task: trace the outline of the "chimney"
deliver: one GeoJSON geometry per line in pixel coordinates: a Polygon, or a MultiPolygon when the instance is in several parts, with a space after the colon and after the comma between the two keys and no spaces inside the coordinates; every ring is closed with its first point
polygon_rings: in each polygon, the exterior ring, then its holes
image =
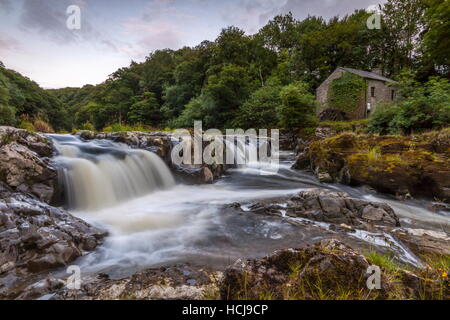
{"type": "Polygon", "coordinates": [[[383,76],[383,70],[380,68],[375,68],[371,70],[371,72],[379,75],[383,76]]]}

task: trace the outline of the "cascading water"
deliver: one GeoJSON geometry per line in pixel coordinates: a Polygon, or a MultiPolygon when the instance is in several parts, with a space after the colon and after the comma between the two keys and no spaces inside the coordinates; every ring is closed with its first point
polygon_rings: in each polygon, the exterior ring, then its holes
{"type": "MultiPolygon", "coordinates": [[[[237,157],[257,160],[229,170],[227,175],[212,185],[176,185],[170,171],[161,159],[153,153],[140,150],[132,150],[128,146],[105,140],[85,142],[76,137],[65,135],[51,135],[60,156],[57,157],[72,213],[89,222],[108,230],[109,235],[103,245],[76,262],[81,268],[83,273],[107,272],[111,277],[122,277],[145,268],[177,263],[188,263],[223,267],[242,257],[260,257],[282,248],[296,247],[323,239],[337,237],[336,233],[328,227],[314,227],[315,222],[294,226],[285,219],[250,213],[244,214],[228,204],[240,202],[244,211],[246,205],[256,200],[285,197],[308,188],[319,188],[336,189],[350,193],[354,197],[386,202],[395,208],[403,225],[438,229],[449,229],[449,217],[426,210],[426,203],[414,202],[400,202],[369,194],[365,190],[343,186],[322,184],[311,174],[291,169],[295,157],[293,153],[280,152],[279,171],[272,175],[260,174],[271,164],[262,162],[255,158],[257,142],[248,140],[245,144],[251,149],[244,148],[244,142],[225,146],[237,157]]],[[[412,260],[402,247],[383,239],[384,235],[360,231],[348,235],[346,239],[353,247],[376,246],[392,249],[407,262],[412,260]]]]}
{"type": "Polygon", "coordinates": [[[141,196],[156,190],[167,189],[174,186],[174,178],[166,165],[156,154],[143,150],[133,150],[124,145],[105,140],[97,140],[89,142],[83,142],[78,137],[63,135],[51,135],[59,156],[55,159],[60,166],[60,170],[67,197],[68,206],[75,209],[86,210],[98,209],[104,207],[110,207],[118,204],[125,200],[141,196]]]}

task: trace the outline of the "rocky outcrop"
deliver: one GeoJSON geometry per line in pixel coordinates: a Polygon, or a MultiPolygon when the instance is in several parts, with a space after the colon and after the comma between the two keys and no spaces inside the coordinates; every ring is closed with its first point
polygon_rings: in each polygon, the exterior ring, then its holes
{"type": "Polygon", "coordinates": [[[379,290],[369,290],[367,286],[367,279],[373,272],[368,272],[368,268],[371,264],[365,257],[337,240],[324,241],[305,248],[280,250],[269,256],[261,259],[239,260],[227,269],[224,274],[224,278],[220,285],[221,299],[367,299],[397,299],[433,297],[443,299],[449,298],[448,290],[442,290],[442,286],[446,286],[447,279],[432,280],[422,278],[411,272],[399,268],[395,271],[381,267],[381,285],[379,290]]]}
{"type": "Polygon", "coordinates": [[[45,137],[25,130],[8,127],[0,127],[0,181],[9,187],[20,192],[32,194],[36,196],[43,201],[50,202],[54,195],[57,188],[57,173],[49,159],[52,155],[53,151],[51,142],[45,137]]]}
{"type": "Polygon", "coordinates": [[[302,191],[286,200],[272,200],[269,202],[258,202],[251,205],[248,209],[254,213],[273,215],[305,218],[311,220],[336,224],[344,224],[356,228],[368,230],[373,230],[375,226],[389,226],[391,227],[400,226],[399,220],[392,208],[383,203],[371,202],[354,198],[343,192],[335,192],[323,189],[311,189],[302,191]]]}
{"type": "Polygon", "coordinates": [[[217,284],[221,276],[221,272],[214,272],[188,265],[174,265],[176,266],[147,269],[125,278],[117,280],[110,280],[107,275],[101,274],[95,277],[86,277],[81,280],[81,285],[80,289],[69,289],[65,286],[66,280],[50,277],[42,280],[27,287],[17,299],[35,299],[43,297],[47,299],[58,300],[132,300],[136,299],[143,300],[192,300],[217,298],[217,284]]]}
{"type": "Polygon", "coordinates": [[[450,256],[450,236],[445,232],[424,229],[402,228],[397,228],[391,231],[396,237],[396,238],[400,240],[414,253],[419,256],[436,255],[446,257],[450,256]]]}
{"type": "Polygon", "coordinates": [[[53,268],[66,265],[87,251],[95,249],[105,235],[103,231],[93,227],[63,210],[51,206],[22,194],[5,191],[1,191],[0,196],[0,298],[9,298],[14,297],[33,275],[53,268]]]}
{"type": "MultiPolygon", "coordinates": [[[[190,184],[200,184],[211,183],[221,177],[226,170],[226,166],[222,164],[218,164],[208,165],[204,164],[200,165],[178,165],[173,163],[171,157],[172,146],[171,133],[161,132],[148,132],[132,131],[111,133],[87,131],[81,131],[77,133],[83,140],[102,139],[106,139],[120,143],[124,143],[134,148],[144,149],[158,154],[172,170],[178,180],[183,183],[190,184]]],[[[204,148],[210,143],[205,141],[204,148]]]]}
{"type": "Polygon", "coordinates": [[[368,185],[379,191],[401,196],[410,195],[417,197],[435,198],[446,202],[450,201],[450,150],[446,141],[450,138],[450,129],[419,136],[408,137],[392,136],[371,136],[346,133],[312,142],[304,154],[300,155],[296,167],[301,169],[309,166],[320,180],[324,182],[334,182],[353,185],[368,185]]]}
{"type": "Polygon", "coordinates": [[[155,153],[168,162],[170,159],[171,144],[170,137],[167,133],[161,132],[142,132],[138,131],[116,132],[103,132],[83,131],[75,133],[85,140],[102,139],[111,140],[115,142],[126,144],[133,148],[144,149],[155,153]]]}

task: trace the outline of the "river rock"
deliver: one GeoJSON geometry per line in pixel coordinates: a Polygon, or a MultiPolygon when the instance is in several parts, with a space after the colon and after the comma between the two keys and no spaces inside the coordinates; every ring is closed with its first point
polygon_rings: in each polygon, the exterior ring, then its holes
{"type": "Polygon", "coordinates": [[[51,299],[61,299],[68,300],[72,299],[93,300],[108,300],[127,299],[152,300],[156,299],[165,300],[192,300],[218,298],[212,295],[218,291],[217,284],[221,277],[221,273],[209,271],[205,269],[188,265],[177,265],[165,267],[146,269],[123,279],[113,280],[109,279],[107,275],[102,274],[94,278],[82,278],[80,290],[72,290],[65,287],[60,290],[49,289],[40,292],[41,296],[53,292],[51,299]]]}
{"type": "Polygon", "coordinates": [[[221,298],[229,300],[242,299],[284,299],[360,299],[402,299],[439,297],[445,300],[449,295],[448,290],[442,290],[442,286],[446,285],[445,280],[433,280],[421,277],[412,272],[404,270],[400,267],[394,271],[386,269],[381,265],[380,289],[376,290],[369,290],[367,286],[368,277],[374,273],[368,269],[371,264],[366,257],[338,240],[330,239],[302,248],[292,248],[276,251],[272,255],[259,259],[239,260],[226,269],[220,288],[221,298]]]}
{"type": "Polygon", "coordinates": [[[57,172],[50,162],[49,158],[53,153],[51,141],[45,137],[38,134],[32,133],[26,130],[9,127],[0,127],[0,182],[2,182],[14,190],[35,195],[43,201],[50,202],[57,188],[57,172]]]}
{"type": "Polygon", "coordinates": [[[289,217],[297,217],[306,218],[312,220],[336,224],[343,224],[366,230],[372,230],[375,225],[395,227],[400,225],[399,220],[392,208],[386,204],[382,203],[371,202],[354,198],[343,192],[336,192],[324,189],[311,189],[302,191],[286,200],[271,200],[268,202],[258,202],[250,206],[250,211],[258,213],[281,216],[283,211],[289,217]]]}
{"type": "Polygon", "coordinates": [[[334,182],[353,185],[368,185],[379,191],[400,196],[411,195],[415,197],[422,197],[440,200],[446,202],[450,202],[450,173],[449,150],[446,146],[445,137],[450,140],[450,130],[446,129],[441,131],[412,137],[390,136],[377,136],[359,135],[352,133],[343,133],[339,135],[312,142],[307,151],[309,155],[303,155],[299,160],[299,168],[305,168],[308,156],[311,167],[318,178],[323,182],[334,182]]]}
{"type": "Polygon", "coordinates": [[[331,289],[335,291],[337,287],[343,290],[365,289],[366,272],[369,264],[366,258],[337,240],[327,240],[310,247],[295,249],[284,249],[275,252],[271,255],[261,259],[239,260],[225,270],[223,281],[220,286],[222,299],[259,299],[268,295],[272,299],[286,299],[287,291],[292,291],[292,299],[314,299],[314,286],[321,280],[322,289],[326,292],[331,289]]]}
{"type": "Polygon", "coordinates": [[[402,228],[396,228],[391,232],[406,245],[411,251],[420,256],[432,254],[442,256],[450,256],[450,237],[448,233],[442,231],[428,230],[424,229],[402,228]]]}
{"type": "Polygon", "coordinates": [[[53,207],[23,194],[4,191],[0,193],[0,297],[11,297],[17,294],[17,290],[34,274],[57,267],[66,265],[87,251],[95,248],[106,234],[102,231],[73,216],[64,210],[53,207]]]}
{"type": "Polygon", "coordinates": [[[167,133],[155,131],[153,132],[130,131],[122,132],[106,132],[80,131],[75,133],[81,137],[81,138],[86,140],[101,139],[108,139],[120,143],[124,143],[134,148],[144,149],[158,154],[161,158],[168,161],[170,158],[171,144],[170,137],[167,133]]]}

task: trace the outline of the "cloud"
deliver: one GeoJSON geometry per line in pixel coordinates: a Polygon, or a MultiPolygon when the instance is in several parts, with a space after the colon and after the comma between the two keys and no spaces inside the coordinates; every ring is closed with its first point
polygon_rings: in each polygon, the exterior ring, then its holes
{"type": "Polygon", "coordinates": [[[11,12],[13,8],[12,6],[12,2],[9,0],[0,0],[0,9],[4,10],[7,13],[11,12]]]}
{"type": "Polygon", "coordinates": [[[0,52],[12,51],[16,51],[21,49],[21,46],[19,41],[12,37],[4,33],[0,33],[0,52]]]}
{"type": "Polygon", "coordinates": [[[281,0],[236,0],[234,1],[229,1],[222,10],[221,14],[223,19],[229,24],[235,25],[244,29],[249,33],[255,33],[271,19],[275,16],[281,14],[286,14],[291,11],[295,18],[300,20],[305,18],[309,15],[314,15],[321,16],[327,19],[337,15],[342,16],[350,14],[356,9],[366,9],[368,6],[386,2],[386,0],[289,0],[279,1],[281,0]]]}
{"type": "Polygon", "coordinates": [[[24,0],[22,10],[19,20],[19,25],[22,30],[38,33],[48,37],[52,41],[62,45],[64,44],[83,41],[90,42],[94,45],[100,45],[111,50],[117,51],[117,47],[112,39],[109,38],[94,27],[90,22],[89,10],[86,6],[85,0],[24,0]],[[69,5],[79,5],[81,9],[81,29],[77,30],[71,30],[67,28],[66,24],[68,17],[66,11],[69,5]]]}
{"type": "Polygon", "coordinates": [[[150,52],[155,50],[168,48],[175,49],[179,48],[187,44],[187,39],[191,31],[186,31],[186,26],[191,26],[196,17],[190,15],[185,11],[180,9],[177,2],[173,0],[154,0],[149,2],[140,16],[132,18],[121,25],[129,36],[135,40],[131,50],[129,47],[124,49],[127,52],[132,54],[134,58],[140,59],[146,56],[150,52]]]}
{"type": "MultiPolygon", "coordinates": [[[[337,15],[342,16],[353,13],[354,10],[359,9],[365,9],[372,5],[380,4],[385,2],[385,0],[328,0],[287,0],[283,6],[272,11],[271,14],[274,15],[282,13],[286,15],[290,10],[297,19],[301,19],[305,18],[309,15],[321,16],[325,18],[331,18],[337,15]]],[[[269,17],[265,16],[260,18],[266,19],[269,17]]]]}

